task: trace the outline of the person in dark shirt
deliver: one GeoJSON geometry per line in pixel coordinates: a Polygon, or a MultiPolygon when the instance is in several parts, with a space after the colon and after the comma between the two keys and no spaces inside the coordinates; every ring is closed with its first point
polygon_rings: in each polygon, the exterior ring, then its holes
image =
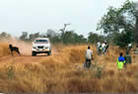
{"type": "Polygon", "coordinates": [[[126,52],[125,59],[126,63],[125,61],[125,68],[127,64],[131,64],[132,62],[131,56],[127,50],[126,52]]]}

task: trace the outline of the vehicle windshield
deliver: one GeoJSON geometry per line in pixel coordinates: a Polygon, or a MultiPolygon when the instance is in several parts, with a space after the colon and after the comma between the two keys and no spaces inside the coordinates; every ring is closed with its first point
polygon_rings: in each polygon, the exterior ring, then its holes
{"type": "Polygon", "coordinates": [[[48,40],[35,40],[35,43],[48,43],[48,40]]]}

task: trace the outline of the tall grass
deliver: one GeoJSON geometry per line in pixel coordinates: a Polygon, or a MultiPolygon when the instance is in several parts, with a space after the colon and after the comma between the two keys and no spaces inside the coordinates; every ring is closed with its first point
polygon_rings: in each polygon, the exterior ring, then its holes
{"type": "Polygon", "coordinates": [[[3,42],[5,43],[1,42],[0,42],[0,58],[2,56],[6,56],[10,54],[9,48],[8,47],[8,43],[3,42]]]}
{"type": "Polygon", "coordinates": [[[111,92],[109,93],[116,92],[138,92],[138,63],[133,63],[126,68],[122,70],[121,71],[117,70],[116,64],[116,60],[118,56],[119,52],[118,48],[116,47],[111,47],[107,55],[97,56],[96,53],[96,49],[93,45],[92,48],[93,52],[94,50],[94,59],[92,67],[88,70],[83,68],[85,50],[87,49],[87,46],[83,45],[78,45],[80,46],[68,46],[63,48],[62,50],[58,49],[58,54],[45,58],[39,60],[41,61],[37,62],[26,63],[14,62],[10,61],[7,63],[2,63],[0,66],[0,92],[4,92],[29,93],[79,93],[100,92],[111,92]],[[11,72],[10,77],[11,75],[12,79],[9,79],[8,73],[11,72]],[[12,68],[12,70],[9,69],[12,68]]]}

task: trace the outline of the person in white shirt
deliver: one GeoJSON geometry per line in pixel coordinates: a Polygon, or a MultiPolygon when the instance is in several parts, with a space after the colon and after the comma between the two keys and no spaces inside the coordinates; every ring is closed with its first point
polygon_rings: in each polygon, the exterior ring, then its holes
{"type": "Polygon", "coordinates": [[[128,46],[128,47],[131,51],[132,45],[132,43],[129,43],[128,46]]]}
{"type": "Polygon", "coordinates": [[[131,51],[132,47],[132,43],[129,43],[126,50],[128,53],[131,51]]]}
{"type": "Polygon", "coordinates": [[[105,51],[105,47],[106,45],[104,41],[102,44],[102,51],[103,55],[105,51]]]}
{"type": "Polygon", "coordinates": [[[90,50],[90,46],[88,46],[88,50],[87,48],[85,55],[86,63],[85,61],[86,67],[86,68],[90,68],[91,64],[91,60],[93,60],[93,53],[91,49],[90,50]]]}
{"type": "Polygon", "coordinates": [[[99,42],[97,42],[97,47],[98,49],[101,45],[101,43],[99,42]]]}
{"type": "Polygon", "coordinates": [[[97,48],[96,46],[98,55],[102,54],[101,53],[101,43],[99,42],[97,42],[97,48]]]}

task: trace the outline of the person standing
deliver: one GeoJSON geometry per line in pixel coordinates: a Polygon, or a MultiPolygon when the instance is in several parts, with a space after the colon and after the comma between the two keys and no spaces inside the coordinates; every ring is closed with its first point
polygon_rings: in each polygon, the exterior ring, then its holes
{"type": "Polygon", "coordinates": [[[109,45],[106,41],[105,43],[105,53],[106,53],[109,47],[109,45]]]}
{"type": "Polygon", "coordinates": [[[102,54],[101,53],[101,48],[100,50],[101,46],[101,43],[99,42],[97,42],[97,47],[96,45],[98,55],[102,54]]]}
{"type": "Polygon", "coordinates": [[[126,68],[127,64],[131,64],[132,62],[131,56],[127,50],[126,53],[125,58],[124,56],[126,63],[125,61],[125,66],[126,68]]]}
{"type": "Polygon", "coordinates": [[[105,51],[105,47],[106,45],[104,41],[102,44],[102,52],[104,55],[105,51]]]}
{"type": "Polygon", "coordinates": [[[120,53],[120,55],[117,59],[117,66],[119,70],[122,70],[124,66],[125,62],[125,58],[123,57],[123,53],[120,53]]]}
{"type": "Polygon", "coordinates": [[[132,43],[129,43],[126,50],[127,50],[128,54],[131,50],[132,48],[132,43]]]}
{"type": "Polygon", "coordinates": [[[93,52],[90,48],[90,46],[88,46],[88,50],[87,48],[85,55],[85,61],[86,59],[85,64],[86,68],[90,68],[91,64],[91,60],[93,60],[93,52]]]}

